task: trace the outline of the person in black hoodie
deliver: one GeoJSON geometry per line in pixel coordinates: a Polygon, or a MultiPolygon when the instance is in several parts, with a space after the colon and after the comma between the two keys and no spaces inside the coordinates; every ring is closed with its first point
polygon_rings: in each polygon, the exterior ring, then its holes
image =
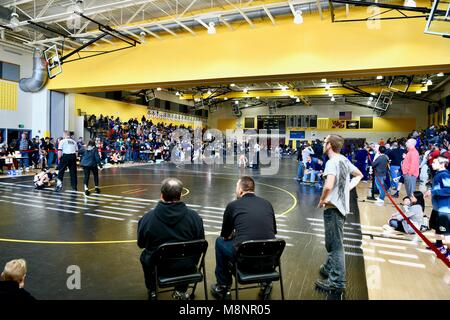
{"type": "Polygon", "coordinates": [[[94,178],[95,189],[96,193],[100,193],[99,182],[98,169],[98,165],[101,169],[102,166],[100,156],[95,144],[95,140],[90,140],[88,143],[86,148],[81,148],[79,152],[82,157],[80,164],[84,171],[84,191],[87,196],[90,194],[88,186],[89,184],[90,172],[92,171],[94,178]]]}
{"type": "Polygon", "coordinates": [[[16,259],[8,262],[5,266],[4,270],[1,275],[0,288],[0,301],[4,302],[7,301],[32,301],[36,299],[28,292],[24,288],[26,273],[27,272],[26,261],[23,259],[16,259]]]}
{"type": "MultiPolygon", "coordinates": [[[[153,275],[154,266],[152,262],[152,255],[159,246],[166,243],[182,242],[203,239],[205,238],[202,218],[194,210],[190,209],[180,200],[183,188],[182,182],[175,178],[168,178],[162,181],[160,200],[154,209],[144,215],[140,220],[138,224],[138,246],[143,249],[140,259],[143,269],[145,278],[145,282],[149,295],[149,299],[156,299],[156,286],[154,274],[153,275]]],[[[187,286],[175,287],[173,297],[177,299],[186,299],[190,296],[186,293],[187,286]]],[[[193,266],[182,266],[183,270],[193,266]]],[[[180,266],[176,266],[176,270],[180,270],[180,266]]]]}

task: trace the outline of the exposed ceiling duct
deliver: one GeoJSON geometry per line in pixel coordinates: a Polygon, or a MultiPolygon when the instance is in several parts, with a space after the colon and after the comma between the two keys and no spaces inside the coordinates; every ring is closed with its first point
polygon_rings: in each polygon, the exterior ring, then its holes
{"type": "Polygon", "coordinates": [[[45,59],[43,58],[39,49],[35,49],[33,59],[33,72],[31,78],[24,78],[19,81],[19,85],[22,91],[27,92],[37,92],[41,90],[46,84],[48,79],[47,67],[45,59]]]}

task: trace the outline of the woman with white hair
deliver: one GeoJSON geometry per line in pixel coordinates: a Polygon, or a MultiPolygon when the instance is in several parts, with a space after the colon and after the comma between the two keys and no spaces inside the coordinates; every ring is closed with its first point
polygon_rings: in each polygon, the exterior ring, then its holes
{"type": "Polygon", "coordinates": [[[416,188],[416,182],[419,175],[419,169],[420,159],[419,154],[416,148],[416,139],[410,139],[406,142],[407,152],[406,156],[403,161],[402,166],[402,170],[405,183],[405,187],[406,191],[408,197],[411,197],[416,188]]]}

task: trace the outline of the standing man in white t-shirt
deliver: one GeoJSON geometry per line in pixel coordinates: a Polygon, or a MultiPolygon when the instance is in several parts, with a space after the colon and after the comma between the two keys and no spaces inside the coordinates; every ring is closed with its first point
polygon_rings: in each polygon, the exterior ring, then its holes
{"type": "Polygon", "coordinates": [[[58,148],[58,158],[59,160],[57,182],[55,189],[55,191],[61,191],[63,186],[62,182],[64,175],[66,169],[69,168],[71,181],[71,186],[73,191],[77,191],[77,166],[76,164],[78,148],[77,144],[74,140],[70,138],[70,132],[65,130],[64,134],[64,138],[60,142],[58,148]]]}
{"type": "Polygon", "coordinates": [[[324,213],[325,246],[328,253],[326,261],[320,268],[320,273],[325,279],[319,279],[315,281],[316,287],[328,293],[328,297],[332,299],[341,299],[345,290],[346,284],[345,258],[343,242],[345,217],[350,210],[350,190],[354,188],[362,179],[363,175],[347,158],[339,153],[344,143],[344,139],[338,135],[330,135],[325,138],[324,152],[328,155],[329,159],[326,163],[325,169],[323,175],[326,179],[321,197],[317,208],[325,208],[324,213]],[[349,176],[354,176],[351,180],[349,176]]]}

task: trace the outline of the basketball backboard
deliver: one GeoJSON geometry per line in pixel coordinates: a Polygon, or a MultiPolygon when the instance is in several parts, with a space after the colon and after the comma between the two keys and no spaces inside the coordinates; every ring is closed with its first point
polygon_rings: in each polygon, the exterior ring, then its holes
{"type": "Polygon", "coordinates": [[[426,25],[424,32],[427,34],[438,35],[448,38],[450,38],[450,0],[434,0],[426,25]]]}
{"type": "Polygon", "coordinates": [[[51,79],[53,78],[62,72],[61,62],[59,56],[58,50],[55,44],[45,50],[44,53],[45,58],[47,63],[47,67],[49,78],[51,79]]]}

